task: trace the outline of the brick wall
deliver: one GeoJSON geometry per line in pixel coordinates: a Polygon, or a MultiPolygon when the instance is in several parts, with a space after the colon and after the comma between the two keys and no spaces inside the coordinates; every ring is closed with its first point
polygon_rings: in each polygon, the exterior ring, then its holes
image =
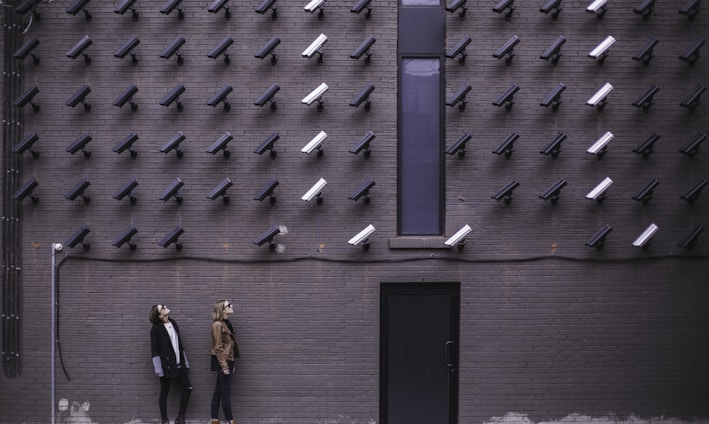
{"type": "Polygon", "coordinates": [[[293,2],[279,1],[277,21],[253,12],[257,2],[231,2],[231,20],[207,12],[208,2],[183,1],[185,19],[159,14],[160,3],[137,2],[139,21],[113,13],[114,4],[90,3],[91,21],[64,13],[70,2],[42,3],[26,34],[39,37],[41,64],[24,61],[23,85],[38,84],[40,112],[24,111],[23,132],[38,131],[38,160],[23,154],[23,179],[38,178],[38,205],[25,200],[22,207],[23,373],[18,379],[0,375],[2,423],[47,422],[50,412],[49,383],[51,242],[64,242],[83,224],[90,226],[90,250],[65,248],[59,255],[60,332],[63,357],[70,381],[57,369],[57,397],[90,404],[90,422],[155,422],[158,385],[150,365],[147,314],[152,303],[168,303],[180,325],[191,359],[194,390],[189,415],[195,422],[208,419],[213,374],[208,371],[208,329],[212,304],[225,297],[237,304],[235,319],[244,353],[234,393],[236,417],[243,423],[366,423],[378,421],[379,284],[384,281],[453,281],[461,283],[461,361],[459,422],[484,422],[512,411],[549,421],[573,413],[706,418],[707,337],[706,242],[689,251],[675,245],[697,225],[706,225],[706,200],[700,197],[692,206],[678,197],[707,174],[707,160],[702,150],[692,161],[676,151],[696,133],[707,131],[707,111],[702,104],[693,114],[678,105],[697,83],[706,84],[707,63],[702,56],[692,68],[677,58],[696,37],[707,37],[704,12],[691,22],[677,12],[679,2],[659,2],[648,22],[632,12],[635,2],[613,2],[602,21],[585,12],[585,3],[565,1],[558,21],[539,12],[540,4],[519,1],[510,22],[492,12],[493,2],[469,1],[465,20],[447,15],[448,48],[468,33],[473,39],[464,65],[447,60],[445,96],[467,82],[473,86],[465,110],[446,108],[446,146],[465,131],[473,135],[464,158],[446,157],[446,236],[468,223],[473,229],[464,249],[391,249],[388,240],[396,237],[396,162],[397,110],[396,3],[374,1],[371,21],[350,12],[351,2],[328,0],[322,22],[293,2]],[[250,243],[273,225],[286,225],[288,233],[277,238],[282,254],[250,243]],[[276,65],[254,58],[254,52],[274,34],[281,38],[276,65]],[[322,66],[300,54],[320,32],[328,35],[322,66]],[[91,65],[64,55],[86,33],[92,38],[91,65]],[[137,66],[112,54],[131,35],[140,36],[137,66]],[[322,81],[329,85],[323,113],[299,101],[322,81]],[[615,87],[602,114],[584,103],[606,81],[615,87]],[[182,112],[158,105],[159,100],[176,84],[185,84],[182,112]],[[376,37],[370,67],[348,55],[369,34],[376,37]],[[568,40],[556,67],[538,57],[559,34],[568,40]],[[209,50],[227,34],[236,41],[229,49],[230,65],[206,57],[209,50]],[[233,86],[229,113],[205,103],[225,82],[233,86]],[[90,113],[63,104],[81,85],[90,84],[90,113]],[[651,35],[661,40],[648,67],[630,59],[651,35]],[[347,104],[368,81],[375,85],[370,113],[347,104]],[[280,85],[275,113],[252,103],[273,81],[280,85]],[[586,56],[608,34],[617,40],[602,67],[586,56]],[[184,35],[183,66],[158,55],[177,35],[184,35]],[[346,241],[371,222],[377,228],[368,253],[346,241]],[[514,34],[522,39],[509,66],[491,54],[514,34]],[[111,104],[129,84],[137,84],[137,113],[111,104]],[[111,150],[130,130],[138,132],[137,159],[111,150]],[[138,229],[136,251],[111,246],[111,241],[132,224],[138,229]],[[228,160],[205,151],[225,130],[233,133],[228,160]],[[606,175],[615,181],[602,205],[583,198],[606,175]],[[279,178],[276,205],[252,200],[260,188],[271,178],[279,178]],[[322,159],[299,151],[321,129],[328,133],[322,159]],[[322,206],[299,199],[321,176],[328,181],[322,206]],[[376,133],[369,160],[348,151],[368,129],[376,133]],[[234,181],[228,206],[205,195],[227,176],[234,181]],[[178,131],[185,132],[182,160],[157,149],[178,131]],[[273,130],[280,133],[275,160],[252,152],[273,130]],[[184,180],[182,205],[157,199],[177,176],[184,180]],[[568,136],[556,161],[537,153],[561,130],[568,136]],[[616,135],[602,161],[585,152],[607,130],[616,135]],[[647,161],[631,151],[655,130],[663,136],[647,161]],[[368,177],[376,181],[368,206],[346,198],[368,177]],[[521,87],[510,113],[491,103],[514,82],[521,87]],[[661,89],[648,113],[630,105],[652,83],[661,89]],[[569,181],[555,206],[537,197],[559,177],[569,181]],[[559,82],[567,86],[557,113],[538,104],[559,82]],[[649,250],[634,248],[630,243],[652,222],[660,227],[649,250]],[[138,181],[136,205],[111,197],[130,177],[138,181]],[[63,197],[83,177],[90,179],[89,204],[63,197]],[[91,132],[90,158],[64,151],[83,132],[91,132]],[[181,252],[156,244],[178,224],[184,228],[181,252]],[[513,130],[521,135],[509,160],[491,153],[513,130]],[[510,205],[489,197],[513,178],[521,182],[510,205]],[[614,227],[602,251],[583,245],[605,223],[614,227]],[[630,198],[654,177],[661,183],[648,205],[630,198]]]}

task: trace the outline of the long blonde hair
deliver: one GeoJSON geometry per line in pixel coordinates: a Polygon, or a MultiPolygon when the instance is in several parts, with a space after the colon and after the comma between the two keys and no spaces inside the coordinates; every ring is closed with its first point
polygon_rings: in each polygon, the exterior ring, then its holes
{"type": "Polygon", "coordinates": [[[226,319],[228,317],[225,310],[226,310],[226,304],[229,303],[227,300],[220,300],[215,303],[213,313],[213,321],[222,321],[226,319]]]}

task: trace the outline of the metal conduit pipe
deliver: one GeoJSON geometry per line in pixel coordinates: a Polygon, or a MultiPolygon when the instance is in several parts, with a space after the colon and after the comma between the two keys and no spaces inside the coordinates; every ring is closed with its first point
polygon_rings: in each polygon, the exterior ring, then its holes
{"type": "Polygon", "coordinates": [[[6,9],[3,15],[4,24],[3,67],[3,122],[2,147],[3,157],[2,212],[2,293],[3,297],[2,310],[2,354],[5,374],[12,379],[22,373],[22,289],[21,266],[22,261],[21,218],[21,206],[11,195],[21,186],[22,158],[12,152],[13,146],[21,138],[23,117],[21,108],[13,107],[12,102],[22,92],[23,78],[23,65],[13,57],[13,53],[21,45],[23,16],[15,12],[14,7],[6,9]]]}

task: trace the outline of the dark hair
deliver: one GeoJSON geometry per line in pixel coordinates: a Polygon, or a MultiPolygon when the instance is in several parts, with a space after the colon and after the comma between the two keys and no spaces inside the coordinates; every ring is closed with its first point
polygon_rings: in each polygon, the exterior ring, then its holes
{"type": "Polygon", "coordinates": [[[152,324],[158,324],[161,322],[160,317],[160,313],[158,309],[158,305],[157,304],[152,306],[149,316],[149,319],[152,324]]]}

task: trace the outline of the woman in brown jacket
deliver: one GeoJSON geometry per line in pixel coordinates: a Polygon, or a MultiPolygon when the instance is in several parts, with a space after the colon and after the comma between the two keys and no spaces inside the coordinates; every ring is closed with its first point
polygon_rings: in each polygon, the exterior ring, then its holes
{"type": "Polygon", "coordinates": [[[233,418],[231,404],[231,395],[232,379],[235,369],[235,359],[240,356],[238,345],[232,325],[227,317],[233,313],[233,307],[231,303],[225,300],[220,300],[214,305],[213,316],[213,322],[211,330],[211,370],[217,372],[217,380],[211,403],[211,424],[220,424],[218,417],[220,402],[226,419],[229,424],[237,424],[233,418]]]}

